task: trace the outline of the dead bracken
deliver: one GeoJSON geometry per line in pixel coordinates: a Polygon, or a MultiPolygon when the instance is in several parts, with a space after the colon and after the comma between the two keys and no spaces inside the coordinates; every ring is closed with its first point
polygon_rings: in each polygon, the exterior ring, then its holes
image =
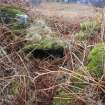
{"type": "Polygon", "coordinates": [[[44,2],[39,5],[32,6],[29,2],[17,1],[15,3],[11,0],[5,1],[1,0],[0,3],[0,105],[105,105],[105,93],[104,72],[105,66],[104,62],[105,57],[104,28],[104,20],[102,16],[102,8],[99,8],[91,6],[85,6],[78,4],[51,3],[44,2]]]}

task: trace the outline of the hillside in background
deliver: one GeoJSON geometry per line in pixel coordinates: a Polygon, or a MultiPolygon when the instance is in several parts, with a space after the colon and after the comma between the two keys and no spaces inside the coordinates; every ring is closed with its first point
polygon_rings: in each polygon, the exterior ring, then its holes
{"type": "Polygon", "coordinates": [[[39,4],[43,2],[54,2],[67,3],[75,3],[80,4],[91,5],[99,7],[101,7],[105,6],[105,0],[33,0],[28,2],[32,2],[34,4],[39,4]]]}

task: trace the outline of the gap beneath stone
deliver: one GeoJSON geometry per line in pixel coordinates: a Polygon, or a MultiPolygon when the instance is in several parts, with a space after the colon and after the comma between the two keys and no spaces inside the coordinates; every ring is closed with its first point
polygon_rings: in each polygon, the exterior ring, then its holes
{"type": "Polygon", "coordinates": [[[54,49],[37,49],[32,52],[33,57],[37,58],[41,58],[39,59],[44,58],[48,58],[46,57],[53,58],[63,58],[64,56],[64,48],[58,48],[54,49]]]}

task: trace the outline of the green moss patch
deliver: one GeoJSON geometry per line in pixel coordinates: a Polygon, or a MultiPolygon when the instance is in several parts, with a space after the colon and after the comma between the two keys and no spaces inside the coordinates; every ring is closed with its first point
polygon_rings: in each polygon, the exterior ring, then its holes
{"type": "Polygon", "coordinates": [[[39,42],[35,42],[34,44],[34,42],[29,44],[25,46],[24,51],[29,52],[34,49],[51,49],[64,48],[66,44],[62,41],[58,39],[50,37],[44,37],[46,38],[42,38],[39,42]]]}
{"type": "Polygon", "coordinates": [[[87,65],[88,69],[92,75],[98,77],[96,78],[100,78],[102,76],[103,72],[103,65],[105,57],[105,44],[103,43],[99,43],[101,44],[97,44],[90,52],[88,58],[88,64],[87,65]]]}

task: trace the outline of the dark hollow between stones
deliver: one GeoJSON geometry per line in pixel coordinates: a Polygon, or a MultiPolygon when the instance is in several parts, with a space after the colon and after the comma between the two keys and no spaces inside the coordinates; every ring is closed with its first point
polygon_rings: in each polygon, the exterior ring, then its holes
{"type": "Polygon", "coordinates": [[[37,49],[32,52],[32,55],[36,58],[48,58],[46,57],[53,58],[63,58],[64,56],[64,48],[58,48],[56,49],[37,49]]]}

